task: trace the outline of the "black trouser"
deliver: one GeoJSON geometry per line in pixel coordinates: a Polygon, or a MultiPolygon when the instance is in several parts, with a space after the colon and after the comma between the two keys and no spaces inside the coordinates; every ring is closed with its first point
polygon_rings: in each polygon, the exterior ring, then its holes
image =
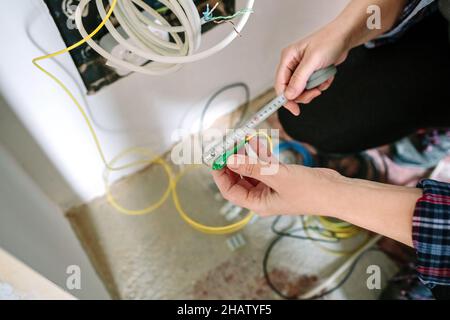
{"type": "Polygon", "coordinates": [[[295,117],[283,108],[279,113],[280,121],[287,133],[297,140],[311,144],[320,151],[328,153],[353,153],[391,143],[422,128],[439,128],[450,127],[450,47],[447,22],[439,14],[435,14],[410,29],[398,42],[373,49],[359,47],[352,50],[346,62],[340,66],[335,80],[332,86],[309,105],[303,105],[300,117],[295,117]]]}

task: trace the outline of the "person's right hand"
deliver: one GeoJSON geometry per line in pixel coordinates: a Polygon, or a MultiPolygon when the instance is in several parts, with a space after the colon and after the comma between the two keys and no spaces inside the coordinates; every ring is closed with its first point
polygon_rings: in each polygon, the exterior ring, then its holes
{"type": "Polygon", "coordinates": [[[310,90],[304,91],[308,80],[315,71],[333,65],[337,65],[345,61],[349,50],[347,35],[336,26],[330,24],[319,31],[289,46],[282,51],[281,59],[277,73],[275,87],[277,94],[284,94],[288,101],[285,106],[289,110],[295,115],[300,115],[300,110],[298,103],[308,104],[325,90],[329,88],[334,79],[330,79],[318,87],[310,90]]]}

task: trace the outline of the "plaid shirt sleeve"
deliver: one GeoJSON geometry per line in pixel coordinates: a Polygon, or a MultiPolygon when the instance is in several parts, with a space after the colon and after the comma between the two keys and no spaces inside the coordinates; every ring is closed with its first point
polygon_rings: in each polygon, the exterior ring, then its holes
{"type": "Polygon", "coordinates": [[[431,180],[423,180],[417,186],[423,189],[423,196],[418,200],[413,219],[413,243],[417,253],[417,270],[421,281],[431,289],[441,286],[450,286],[450,184],[431,180]]]}
{"type": "Polygon", "coordinates": [[[407,31],[414,25],[432,13],[437,11],[438,7],[436,0],[408,0],[406,5],[398,21],[394,27],[389,31],[375,39],[366,43],[366,48],[373,48],[381,46],[387,44],[395,42],[407,31]]]}

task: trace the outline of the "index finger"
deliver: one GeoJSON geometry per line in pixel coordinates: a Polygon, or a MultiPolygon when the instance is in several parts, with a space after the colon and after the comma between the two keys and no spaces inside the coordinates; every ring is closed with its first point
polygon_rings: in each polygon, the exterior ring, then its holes
{"type": "Polygon", "coordinates": [[[213,178],[220,191],[224,198],[239,206],[248,206],[247,201],[249,194],[250,190],[254,187],[251,183],[239,177],[233,172],[228,169],[222,169],[221,171],[212,171],[213,178]]]}
{"type": "Polygon", "coordinates": [[[288,85],[292,75],[299,64],[300,59],[296,57],[296,53],[294,49],[290,48],[291,49],[285,49],[282,54],[280,62],[278,67],[276,76],[275,89],[278,94],[282,94],[286,89],[288,85]]]}

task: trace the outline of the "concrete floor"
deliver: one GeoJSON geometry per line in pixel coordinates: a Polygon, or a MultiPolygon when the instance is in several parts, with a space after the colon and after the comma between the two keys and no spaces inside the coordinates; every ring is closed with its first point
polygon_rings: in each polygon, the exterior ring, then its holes
{"type": "MultiPolygon", "coordinates": [[[[234,253],[226,245],[226,236],[213,236],[200,233],[189,226],[179,217],[170,198],[155,212],[142,216],[126,216],[113,209],[108,203],[105,196],[79,207],[71,209],[67,216],[79,239],[111,295],[115,299],[268,299],[277,298],[264,281],[262,270],[262,258],[269,241],[274,238],[269,228],[273,218],[258,219],[242,231],[248,244],[234,253]]],[[[323,252],[310,242],[284,238],[276,247],[269,263],[272,277],[277,284],[288,292],[300,293],[329,275],[343,259],[323,252]]],[[[222,225],[227,222],[218,212],[224,201],[215,200],[211,179],[206,169],[192,170],[179,184],[180,199],[186,211],[201,222],[214,225],[222,225]]],[[[137,209],[152,203],[162,195],[168,183],[161,167],[154,165],[112,185],[112,192],[123,205],[137,209]]],[[[366,268],[370,263],[381,266],[383,285],[397,271],[395,264],[382,254],[374,252],[369,254],[361,261],[354,274],[344,287],[326,298],[376,299],[381,290],[368,290],[366,286],[366,268]]],[[[267,100],[270,93],[262,99],[257,100],[253,107],[257,107],[267,100]]]]}

